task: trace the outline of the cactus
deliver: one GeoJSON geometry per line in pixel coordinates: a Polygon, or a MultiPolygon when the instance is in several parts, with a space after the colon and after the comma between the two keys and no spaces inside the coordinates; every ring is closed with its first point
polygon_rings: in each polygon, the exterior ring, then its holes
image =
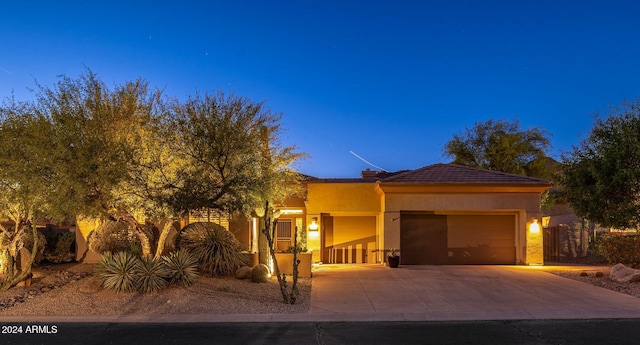
{"type": "Polygon", "coordinates": [[[264,283],[268,281],[269,275],[270,274],[269,269],[266,265],[262,264],[257,264],[259,265],[254,266],[251,271],[251,276],[252,282],[257,283],[264,283]]]}

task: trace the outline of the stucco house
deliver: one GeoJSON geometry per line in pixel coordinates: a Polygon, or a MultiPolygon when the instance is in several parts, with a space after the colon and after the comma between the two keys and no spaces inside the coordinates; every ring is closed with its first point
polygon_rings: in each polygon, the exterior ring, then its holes
{"type": "Polygon", "coordinates": [[[413,170],[394,173],[363,171],[361,178],[346,179],[342,178],[310,179],[307,183],[307,198],[303,212],[309,225],[318,231],[309,231],[308,248],[312,250],[314,262],[333,263],[383,263],[387,252],[393,249],[400,251],[402,264],[543,264],[540,199],[543,192],[550,188],[551,183],[540,179],[449,164],[436,164],[413,170]]]}
{"type": "MultiPolygon", "coordinates": [[[[418,169],[393,173],[364,170],[359,178],[308,178],[303,182],[306,187],[306,197],[290,199],[275,206],[280,210],[277,231],[277,250],[284,251],[293,244],[293,235],[297,232],[306,235],[307,248],[311,253],[311,261],[317,263],[384,263],[388,252],[393,249],[399,252],[402,264],[543,264],[543,235],[540,227],[542,215],[540,206],[541,194],[551,187],[551,183],[540,179],[449,164],[435,164],[418,169]]],[[[215,218],[238,238],[247,251],[257,253],[258,219],[237,218],[225,219],[218,214],[215,218]]],[[[77,231],[78,258],[84,253],[86,236],[97,224],[78,224],[81,231],[77,231]]],[[[98,255],[88,255],[87,260],[98,260],[98,255]]]]}

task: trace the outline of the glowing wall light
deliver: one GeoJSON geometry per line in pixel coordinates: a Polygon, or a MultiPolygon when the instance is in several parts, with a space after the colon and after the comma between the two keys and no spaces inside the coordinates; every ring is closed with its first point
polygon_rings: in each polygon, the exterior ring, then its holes
{"type": "Polygon", "coordinates": [[[540,225],[538,224],[538,220],[534,218],[532,224],[530,224],[529,229],[530,232],[535,234],[540,232],[540,225]]]}
{"type": "Polygon", "coordinates": [[[549,226],[550,220],[550,216],[543,216],[542,219],[542,227],[544,228],[548,228],[549,226]]]}
{"type": "Polygon", "coordinates": [[[309,237],[311,238],[315,238],[319,237],[319,227],[317,222],[318,218],[317,217],[313,217],[311,223],[308,228],[309,230],[309,237]]]}

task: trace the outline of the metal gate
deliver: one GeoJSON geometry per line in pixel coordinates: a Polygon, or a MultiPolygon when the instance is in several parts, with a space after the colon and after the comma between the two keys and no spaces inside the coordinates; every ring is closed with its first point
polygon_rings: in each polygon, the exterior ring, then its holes
{"type": "Polygon", "coordinates": [[[543,244],[544,262],[560,262],[560,243],[561,245],[560,236],[560,227],[550,227],[544,229],[543,236],[543,244]]]}

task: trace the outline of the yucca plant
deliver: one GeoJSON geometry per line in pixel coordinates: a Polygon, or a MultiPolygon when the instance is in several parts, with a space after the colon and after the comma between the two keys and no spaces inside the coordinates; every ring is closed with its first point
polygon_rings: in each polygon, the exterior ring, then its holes
{"type": "Polygon", "coordinates": [[[98,274],[100,278],[100,285],[107,289],[119,292],[128,292],[135,291],[138,284],[139,274],[136,268],[138,259],[134,254],[127,252],[119,252],[115,254],[108,252],[103,255],[101,260],[97,266],[98,274]]]}
{"type": "Polygon", "coordinates": [[[199,276],[197,258],[185,249],[180,249],[180,250],[173,252],[166,256],[163,256],[162,259],[167,268],[169,275],[169,284],[181,284],[185,286],[191,286],[199,276]]]}
{"type": "Polygon", "coordinates": [[[137,284],[137,288],[140,292],[147,293],[160,291],[168,285],[169,270],[162,260],[154,259],[151,257],[144,257],[137,260],[135,270],[138,276],[137,284]]]}
{"type": "Polygon", "coordinates": [[[180,247],[186,249],[195,255],[199,263],[200,269],[213,275],[232,275],[240,267],[245,264],[246,259],[241,252],[240,245],[234,235],[218,224],[200,222],[187,225],[180,233],[180,247]]]}

